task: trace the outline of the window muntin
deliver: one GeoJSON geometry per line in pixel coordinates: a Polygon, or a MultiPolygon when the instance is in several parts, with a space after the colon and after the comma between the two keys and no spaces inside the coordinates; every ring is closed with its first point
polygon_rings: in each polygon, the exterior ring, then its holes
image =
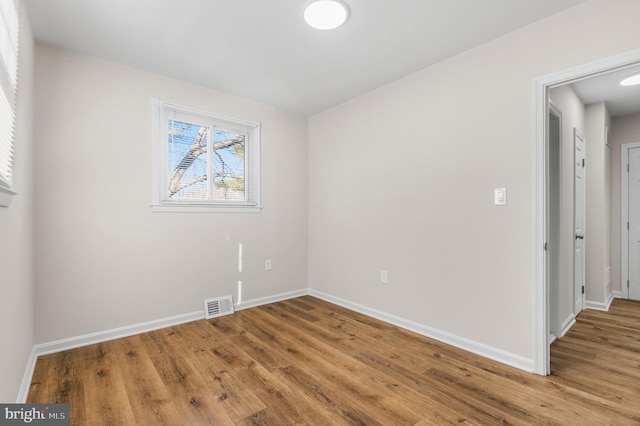
{"type": "Polygon", "coordinates": [[[154,137],[158,163],[156,167],[159,178],[155,181],[157,196],[154,196],[154,206],[158,211],[203,209],[227,211],[231,210],[248,211],[259,211],[259,146],[260,124],[225,117],[161,101],[153,100],[154,114],[158,121],[153,127],[159,126],[159,130],[154,137]]]}

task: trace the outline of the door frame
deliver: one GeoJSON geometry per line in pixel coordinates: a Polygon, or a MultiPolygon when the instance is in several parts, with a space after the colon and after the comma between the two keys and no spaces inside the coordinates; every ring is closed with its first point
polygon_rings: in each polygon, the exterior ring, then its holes
{"type": "Polygon", "coordinates": [[[584,137],[578,129],[573,127],[573,149],[574,153],[573,166],[574,185],[573,186],[573,225],[572,229],[573,239],[573,264],[574,270],[573,279],[573,296],[572,301],[574,318],[585,308],[586,267],[586,255],[585,251],[586,245],[584,238],[586,235],[586,172],[584,162],[586,156],[584,152],[586,148],[586,142],[584,137]],[[577,260],[576,251],[576,244],[578,237],[576,233],[576,226],[578,209],[577,196],[577,167],[582,167],[582,232],[583,234],[581,254],[582,258],[582,265],[581,269],[582,281],[579,291],[576,285],[577,281],[576,264],[577,260]],[[576,159],[578,148],[578,139],[582,142],[583,156],[583,166],[576,165],[576,159]],[[580,295],[580,306],[576,305],[576,300],[580,295]]]}
{"type": "Polygon", "coordinates": [[[546,260],[547,274],[546,278],[549,304],[548,316],[550,341],[560,336],[561,329],[559,309],[560,289],[560,230],[561,226],[560,203],[563,194],[561,180],[563,168],[562,164],[563,124],[562,112],[553,102],[549,100],[549,117],[547,151],[545,160],[547,168],[546,175],[549,179],[545,187],[548,205],[546,221],[548,225],[546,230],[547,252],[546,260]],[[552,147],[551,135],[552,129],[550,125],[552,115],[557,121],[556,147],[552,147]],[[556,199],[552,196],[553,189],[557,190],[556,199]]]}
{"type": "Polygon", "coordinates": [[[629,207],[629,184],[628,186],[629,174],[627,168],[629,161],[629,151],[634,148],[640,148],[640,142],[624,144],[621,145],[620,179],[621,187],[621,274],[621,289],[622,297],[628,299],[629,297],[629,289],[628,285],[629,277],[629,232],[627,225],[629,218],[628,205],[629,207]]]}
{"type": "Polygon", "coordinates": [[[535,185],[534,199],[535,213],[534,235],[533,242],[534,263],[533,326],[534,350],[533,369],[535,373],[543,375],[550,375],[550,352],[548,284],[547,279],[545,245],[548,225],[547,220],[548,207],[546,186],[547,180],[545,175],[547,165],[546,158],[548,150],[547,144],[549,104],[549,89],[573,82],[609,72],[640,64],[640,48],[630,52],[614,56],[584,65],[536,78],[533,85],[534,111],[534,149],[535,185]]]}

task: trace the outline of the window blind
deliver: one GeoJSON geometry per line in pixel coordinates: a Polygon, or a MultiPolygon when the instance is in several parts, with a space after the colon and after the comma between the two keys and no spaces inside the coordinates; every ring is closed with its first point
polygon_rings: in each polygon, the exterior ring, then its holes
{"type": "Polygon", "coordinates": [[[12,183],[14,142],[18,72],[19,32],[19,5],[18,0],[1,0],[0,5],[0,185],[10,190],[12,183]]]}
{"type": "Polygon", "coordinates": [[[154,206],[198,206],[198,208],[225,209],[230,212],[233,208],[243,209],[260,208],[260,197],[259,186],[260,124],[210,113],[153,99],[154,117],[157,117],[154,147],[154,159],[159,179],[153,184],[158,185],[154,197],[154,206]]]}

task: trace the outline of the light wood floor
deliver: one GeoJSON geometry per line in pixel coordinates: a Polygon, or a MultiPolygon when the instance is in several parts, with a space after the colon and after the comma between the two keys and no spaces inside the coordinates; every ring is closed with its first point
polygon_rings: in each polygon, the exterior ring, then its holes
{"type": "Polygon", "coordinates": [[[640,304],[616,299],[609,313],[584,311],[569,334],[552,345],[552,376],[546,377],[527,374],[311,297],[300,298],[242,311],[209,321],[203,320],[38,358],[28,399],[30,403],[69,402],[72,425],[270,425],[293,424],[326,425],[353,424],[367,425],[496,424],[621,425],[640,424],[640,304]]]}

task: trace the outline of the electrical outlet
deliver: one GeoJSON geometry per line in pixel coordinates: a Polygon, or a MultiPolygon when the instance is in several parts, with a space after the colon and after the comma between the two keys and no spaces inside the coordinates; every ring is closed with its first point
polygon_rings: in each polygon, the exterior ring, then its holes
{"type": "Polygon", "coordinates": [[[380,282],[383,284],[388,284],[388,272],[385,270],[381,270],[380,275],[380,282]]]}
{"type": "Polygon", "coordinates": [[[265,270],[267,271],[271,271],[272,269],[272,261],[271,259],[267,259],[265,262],[265,270]]]}

